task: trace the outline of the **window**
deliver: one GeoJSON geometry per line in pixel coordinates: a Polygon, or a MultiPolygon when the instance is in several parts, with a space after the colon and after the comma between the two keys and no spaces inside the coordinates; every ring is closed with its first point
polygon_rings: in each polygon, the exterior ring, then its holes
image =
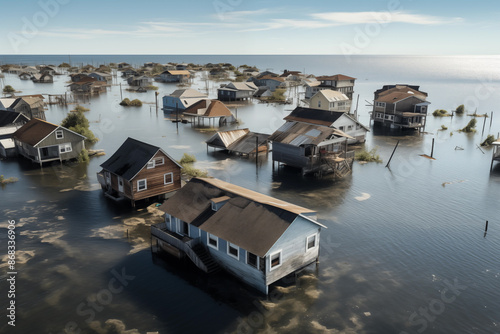
{"type": "Polygon", "coordinates": [[[72,151],[72,148],[71,143],[67,143],[65,144],[59,145],[59,149],[60,153],[67,153],[72,151]]]}
{"type": "Polygon", "coordinates": [[[55,134],[56,134],[56,139],[62,139],[64,138],[64,134],[63,130],[57,130],[55,134]]]}
{"type": "Polygon", "coordinates": [[[147,181],[146,179],[142,179],[137,181],[137,191],[142,191],[147,189],[147,181]]]}
{"type": "Polygon", "coordinates": [[[279,251],[270,255],[270,269],[272,270],[280,266],[281,266],[281,251],[279,251]]]}
{"type": "Polygon", "coordinates": [[[227,253],[231,256],[237,259],[239,259],[239,248],[238,246],[233,244],[229,242],[228,241],[227,253]]]}
{"type": "Polygon", "coordinates": [[[351,126],[350,124],[347,128],[348,131],[352,130],[353,128],[352,124],[351,126]]]}
{"type": "Polygon", "coordinates": [[[386,103],[384,102],[376,102],[376,106],[379,107],[385,107],[386,103]]]}
{"type": "Polygon", "coordinates": [[[255,268],[258,268],[258,257],[254,254],[250,252],[247,251],[247,264],[255,268]]]}
{"type": "Polygon", "coordinates": [[[308,237],[307,236],[306,243],[306,251],[308,251],[316,247],[316,245],[317,235],[315,234],[308,237]]]}
{"type": "Polygon", "coordinates": [[[164,163],[164,158],[162,157],[158,157],[160,158],[155,158],[154,161],[154,166],[156,166],[163,165],[164,163]]]}
{"type": "Polygon", "coordinates": [[[152,160],[148,162],[147,165],[147,169],[151,169],[155,167],[155,163],[154,160],[152,160]]]}
{"type": "Polygon", "coordinates": [[[164,183],[165,185],[172,184],[173,182],[173,173],[167,173],[165,174],[164,175],[164,183]]]}
{"type": "Polygon", "coordinates": [[[207,239],[208,246],[212,247],[213,248],[218,249],[218,237],[213,235],[209,233],[207,233],[207,239]]]}
{"type": "Polygon", "coordinates": [[[321,100],[318,100],[318,108],[322,107],[321,106],[321,100]]]}
{"type": "Polygon", "coordinates": [[[345,129],[345,127],[344,126],[340,126],[339,129],[340,131],[344,131],[345,129]]]}

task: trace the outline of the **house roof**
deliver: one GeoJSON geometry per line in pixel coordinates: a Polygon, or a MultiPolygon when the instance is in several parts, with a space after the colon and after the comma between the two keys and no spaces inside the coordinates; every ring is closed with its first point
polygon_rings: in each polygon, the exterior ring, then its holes
{"type": "Polygon", "coordinates": [[[419,90],[420,86],[416,85],[402,84],[397,84],[393,85],[384,85],[383,88],[377,90],[375,93],[376,96],[379,96],[393,92],[398,91],[404,92],[405,91],[411,91],[415,93],[416,94],[421,94],[426,97],[428,96],[428,93],[419,90]]]}
{"type": "Polygon", "coordinates": [[[183,168],[164,151],[159,147],[151,145],[129,137],[125,141],[112,156],[100,165],[105,170],[120,176],[129,181],[135,177],[147,164],[156,154],[158,151],[162,151],[166,156],[180,167],[183,168]]]}
{"type": "Polygon", "coordinates": [[[356,80],[356,78],[355,78],[340,74],[336,74],[338,75],[324,76],[319,76],[315,78],[319,81],[335,81],[352,80],[356,80]]]}
{"type": "Polygon", "coordinates": [[[212,146],[226,149],[230,151],[246,154],[250,153],[256,149],[256,137],[259,146],[266,143],[269,135],[265,134],[250,132],[248,128],[244,129],[241,129],[225,131],[220,131],[215,134],[208,140],[205,142],[210,146],[212,146]]]}
{"type": "Polygon", "coordinates": [[[30,120],[24,115],[20,113],[14,111],[0,110],[0,127],[3,127],[12,124],[17,121],[19,121],[18,122],[23,120],[27,122],[30,120]]]}
{"type": "MultiPolygon", "coordinates": [[[[70,131],[70,130],[52,123],[42,120],[35,118],[26,123],[13,134],[13,137],[17,138],[20,141],[34,147],[39,143],[45,138],[57,129],[60,128],[70,131]]],[[[74,133],[84,138],[85,137],[72,131],[74,133]]]]}
{"type": "Polygon", "coordinates": [[[224,87],[218,89],[222,90],[226,90],[241,91],[241,90],[246,91],[257,91],[258,87],[252,82],[232,82],[227,85],[224,87]]]}
{"type": "Polygon", "coordinates": [[[416,96],[413,92],[410,91],[408,92],[395,91],[381,96],[375,100],[378,102],[393,103],[398,102],[407,98],[412,97],[413,97],[425,102],[425,98],[420,96],[416,96]]]}
{"type": "Polygon", "coordinates": [[[230,110],[225,106],[225,104],[220,101],[216,100],[202,99],[192,105],[184,111],[184,114],[207,117],[216,117],[231,116],[232,114],[230,110]],[[200,109],[206,109],[203,114],[199,114],[198,111],[200,109]]]}
{"type": "Polygon", "coordinates": [[[174,97],[185,98],[204,98],[208,97],[207,95],[200,92],[194,89],[179,89],[177,90],[176,90],[168,96],[174,97]]]}
{"type": "Polygon", "coordinates": [[[330,139],[332,136],[344,134],[340,131],[329,127],[318,125],[290,121],[284,124],[269,137],[269,141],[282,143],[283,144],[287,144],[298,147],[302,145],[319,145],[322,141],[330,139]]]}
{"type": "MultiPolygon", "coordinates": [[[[310,214],[314,211],[265,195],[222,181],[217,179],[199,178],[194,178],[159,208],[163,211],[188,223],[196,226],[205,231],[237,245],[242,248],[261,257],[265,256],[271,248],[297,217],[302,214],[310,214]],[[213,211],[211,207],[211,201],[222,197],[227,195],[230,199],[217,211],[213,211]]],[[[319,226],[324,226],[314,221],[309,220],[319,226]]]]}
{"type": "Polygon", "coordinates": [[[40,97],[34,96],[22,96],[24,97],[19,97],[11,104],[10,108],[12,109],[14,108],[23,101],[28,104],[31,108],[38,107],[43,107],[44,102],[43,101],[40,97]]]}
{"type": "Polygon", "coordinates": [[[248,128],[244,129],[240,129],[224,131],[220,131],[215,134],[209,139],[205,142],[212,146],[222,147],[227,149],[229,146],[250,132],[248,128]]]}
{"type": "Polygon", "coordinates": [[[17,100],[14,98],[0,98],[0,102],[2,106],[3,105],[4,108],[8,108],[17,100]]]}
{"type": "Polygon", "coordinates": [[[265,76],[259,78],[258,80],[270,80],[282,82],[285,82],[285,78],[281,77],[278,77],[269,75],[265,75],[265,76]]]}
{"type": "Polygon", "coordinates": [[[326,110],[309,108],[297,107],[290,114],[283,119],[289,121],[293,121],[309,123],[326,126],[329,127],[344,114],[344,112],[334,111],[330,111],[326,110]]]}
{"type": "Polygon", "coordinates": [[[189,76],[190,74],[191,73],[187,70],[166,70],[168,71],[164,71],[163,73],[167,73],[171,75],[185,75],[189,76]]]}
{"type": "Polygon", "coordinates": [[[316,95],[321,95],[325,97],[329,102],[344,101],[348,101],[349,99],[346,95],[338,91],[336,91],[329,89],[325,89],[318,91],[313,97],[316,95]]]}

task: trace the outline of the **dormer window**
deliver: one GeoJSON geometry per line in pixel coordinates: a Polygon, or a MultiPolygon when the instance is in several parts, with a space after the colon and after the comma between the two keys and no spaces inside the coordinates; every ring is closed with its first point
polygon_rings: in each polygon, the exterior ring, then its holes
{"type": "Polygon", "coordinates": [[[64,138],[64,134],[63,130],[58,130],[54,133],[56,134],[56,139],[62,139],[64,138]]]}
{"type": "Polygon", "coordinates": [[[213,211],[217,211],[231,198],[227,196],[220,196],[222,197],[214,198],[211,201],[211,207],[213,211]]]}

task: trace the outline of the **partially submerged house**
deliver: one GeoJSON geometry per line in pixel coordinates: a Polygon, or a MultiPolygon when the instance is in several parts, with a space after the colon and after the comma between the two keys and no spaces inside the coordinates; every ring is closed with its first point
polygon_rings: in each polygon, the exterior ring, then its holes
{"type": "Polygon", "coordinates": [[[331,111],[319,109],[296,107],[289,115],[284,118],[285,121],[296,122],[325,126],[337,129],[352,137],[348,139],[348,144],[352,144],[365,141],[366,134],[369,130],[369,128],[362,124],[350,115],[344,112],[338,111],[331,111]]]}
{"type": "Polygon", "coordinates": [[[216,125],[220,126],[228,123],[233,123],[235,119],[231,112],[222,102],[217,100],[204,99],[197,102],[188,108],[183,112],[183,116],[191,119],[192,125],[205,125],[205,120],[208,120],[209,125],[216,125]]]}
{"type": "Polygon", "coordinates": [[[38,74],[34,74],[31,78],[31,80],[35,83],[53,83],[53,75],[48,72],[43,72],[45,73],[38,74]]]}
{"type": "Polygon", "coordinates": [[[35,118],[33,118],[12,134],[18,154],[42,166],[43,162],[58,161],[63,161],[77,158],[82,150],[85,149],[85,137],[64,127],[35,118]]]}
{"type": "Polygon", "coordinates": [[[209,273],[221,267],[247,284],[268,295],[270,285],[284,277],[301,269],[317,261],[319,256],[319,245],[321,228],[327,228],[315,220],[317,212],[268,196],[217,179],[201,178],[194,178],[159,208],[165,212],[165,223],[151,226],[152,241],[161,249],[180,258],[188,258],[201,270],[209,273]]]}
{"type": "Polygon", "coordinates": [[[351,100],[343,93],[329,89],[325,89],[319,91],[310,98],[309,104],[310,108],[320,109],[330,111],[339,111],[349,113],[351,106],[351,100]]]}
{"type": "Polygon", "coordinates": [[[307,81],[306,84],[305,98],[309,99],[320,90],[327,89],[338,91],[344,94],[351,100],[354,92],[355,78],[340,74],[329,76],[322,76],[316,77],[316,81],[307,81]]]}
{"type": "Polygon", "coordinates": [[[265,87],[271,91],[272,92],[273,92],[278,88],[286,88],[285,79],[286,78],[276,76],[266,75],[265,76],[261,76],[253,78],[253,77],[248,79],[247,82],[253,82],[259,89],[263,87],[265,87]]]}
{"type": "Polygon", "coordinates": [[[0,157],[5,158],[9,157],[13,157],[17,155],[14,139],[12,137],[15,131],[30,120],[23,114],[8,110],[0,110],[0,157]]]}
{"type": "Polygon", "coordinates": [[[493,169],[493,163],[496,162],[500,162],[500,139],[498,139],[492,143],[493,148],[492,153],[492,159],[490,167],[490,173],[493,169]]]}
{"type": "Polygon", "coordinates": [[[127,82],[130,86],[141,87],[146,87],[151,85],[152,84],[152,80],[150,77],[144,76],[131,76],[127,78],[127,82]]]}
{"type": "Polygon", "coordinates": [[[247,128],[245,129],[240,129],[224,131],[219,131],[206,141],[207,147],[211,147],[219,149],[226,150],[230,153],[246,157],[261,153],[267,153],[269,150],[268,134],[254,133],[247,128]]]}
{"type": "Polygon", "coordinates": [[[203,99],[208,99],[208,95],[202,93],[194,89],[179,89],[168,95],[163,96],[163,111],[182,111],[203,99]]]}
{"type": "Polygon", "coordinates": [[[9,110],[0,110],[0,127],[22,125],[26,123],[30,120],[27,116],[21,113],[9,110]]]}
{"type": "Polygon", "coordinates": [[[191,74],[188,70],[169,70],[162,72],[160,75],[155,78],[156,81],[168,83],[184,83],[188,82],[189,79],[191,74]]]}
{"type": "Polygon", "coordinates": [[[217,89],[218,95],[218,100],[223,101],[231,101],[246,100],[252,98],[255,92],[257,92],[258,88],[253,82],[232,82],[222,87],[217,89]]]}
{"type": "Polygon", "coordinates": [[[97,81],[106,82],[106,83],[111,82],[113,78],[111,74],[107,73],[99,72],[93,72],[88,75],[89,76],[95,78],[97,81]]]}
{"type": "Polygon", "coordinates": [[[134,208],[136,201],[154,197],[163,198],[165,194],[178,190],[181,186],[181,166],[161,148],[137,140],[132,138],[128,138],[110,158],[101,165],[102,169],[97,175],[98,180],[106,196],[114,200],[129,199],[134,208]]]}
{"type": "Polygon", "coordinates": [[[84,77],[81,81],[72,83],[68,86],[71,92],[75,94],[82,94],[97,95],[103,92],[106,92],[107,88],[107,83],[103,81],[99,81],[92,77],[84,77]]]}
{"type": "Polygon", "coordinates": [[[42,120],[46,120],[45,113],[45,106],[44,99],[42,95],[27,95],[29,96],[24,96],[16,98],[14,102],[6,110],[11,110],[24,115],[30,119],[37,118],[42,120]]]}
{"type": "Polygon", "coordinates": [[[19,78],[22,80],[30,80],[33,75],[33,74],[27,72],[23,72],[19,74],[19,78]]]}
{"type": "Polygon", "coordinates": [[[392,86],[388,85],[374,93],[374,98],[373,111],[371,117],[374,122],[395,128],[405,128],[422,130],[425,129],[426,119],[428,108],[430,102],[426,100],[427,93],[419,91],[419,86],[397,85],[392,86]]]}
{"type": "Polygon", "coordinates": [[[275,160],[276,162],[300,169],[303,175],[313,173],[321,175],[333,173],[335,177],[342,178],[351,172],[354,155],[354,151],[347,151],[347,139],[353,138],[339,130],[328,126],[311,124],[293,121],[289,121],[284,124],[269,137],[273,147],[272,151],[273,169],[275,160]]]}

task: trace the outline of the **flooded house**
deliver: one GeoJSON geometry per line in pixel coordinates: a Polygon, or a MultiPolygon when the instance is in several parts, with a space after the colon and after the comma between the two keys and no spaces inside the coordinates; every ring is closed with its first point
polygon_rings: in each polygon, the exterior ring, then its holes
{"type": "Polygon", "coordinates": [[[152,242],[160,249],[180,258],[192,261],[202,271],[210,273],[222,268],[242,281],[263,293],[268,295],[270,285],[287,276],[317,261],[319,257],[319,246],[321,229],[326,227],[315,220],[317,212],[216,179],[204,178],[193,178],[180,190],[163,204],[159,209],[165,212],[165,223],[151,226],[152,242]]]}
{"type": "Polygon", "coordinates": [[[500,139],[498,139],[492,143],[493,148],[492,153],[492,159],[490,167],[490,172],[493,170],[494,162],[500,162],[500,139]]]}
{"type": "Polygon", "coordinates": [[[99,72],[93,72],[88,75],[89,76],[95,78],[97,81],[106,82],[106,83],[111,82],[113,78],[111,74],[107,73],[99,72]]]}
{"type": "Polygon", "coordinates": [[[370,118],[376,123],[392,127],[392,128],[415,129],[422,131],[425,127],[428,108],[430,102],[426,100],[428,94],[419,90],[419,86],[403,85],[387,85],[378,90],[374,94],[374,99],[373,110],[370,118]]]}
{"type": "Polygon", "coordinates": [[[10,105],[6,110],[11,110],[24,115],[30,119],[37,118],[42,120],[46,120],[45,113],[45,106],[44,97],[41,95],[29,95],[25,96],[17,97],[10,105]]]}
{"type": "Polygon", "coordinates": [[[0,157],[5,158],[10,157],[14,157],[17,155],[15,145],[14,139],[12,137],[14,132],[30,120],[23,114],[12,111],[6,110],[0,110],[0,157]]]}
{"type": "Polygon", "coordinates": [[[251,99],[253,97],[254,93],[258,91],[258,87],[252,82],[232,82],[222,87],[217,89],[218,100],[223,101],[234,101],[251,99]]]}
{"type": "Polygon", "coordinates": [[[127,78],[127,82],[130,86],[141,87],[146,87],[151,85],[152,84],[152,80],[150,77],[144,76],[131,76],[127,78]]]}
{"type": "Polygon", "coordinates": [[[224,131],[219,131],[206,141],[207,147],[211,147],[217,149],[226,150],[229,154],[233,154],[245,157],[255,156],[255,154],[265,153],[267,154],[269,150],[268,134],[256,133],[252,132],[248,128],[244,129],[240,129],[224,131]]]}
{"type": "Polygon", "coordinates": [[[168,70],[163,72],[154,79],[159,82],[172,83],[187,83],[191,75],[189,71],[187,70],[168,70]]]}
{"type": "Polygon", "coordinates": [[[208,125],[217,126],[215,125],[221,126],[228,123],[233,123],[235,120],[235,118],[231,112],[226,106],[225,104],[218,100],[202,99],[183,111],[183,116],[190,119],[192,124],[196,126],[205,125],[205,120],[208,120],[208,125]]]}
{"type": "Polygon", "coordinates": [[[161,148],[153,145],[148,144],[132,138],[127,138],[124,142],[111,157],[101,164],[102,170],[97,173],[97,178],[106,196],[114,200],[129,199],[134,208],[136,201],[154,197],[163,198],[167,194],[180,189],[181,185],[181,166],[161,148]]]}
{"type": "Polygon", "coordinates": [[[53,83],[53,75],[48,72],[43,72],[45,73],[38,74],[34,74],[31,78],[31,80],[35,83],[53,83]]]}
{"type": "Polygon", "coordinates": [[[253,77],[248,79],[247,82],[252,82],[260,89],[264,87],[273,92],[278,88],[286,88],[285,79],[286,78],[276,76],[266,75],[265,76],[253,77]]]}
{"type": "Polygon", "coordinates": [[[87,138],[79,134],[66,128],[37,118],[33,118],[12,134],[16,148],[18,154],[42,166],[43,162],[58,161],[62,162],[64,161],[78,158],[79,154],[85,147],[84,140],[87,138]]]}
{"type": "Polygon", "coordinates": [[[329,89],[325,89],[319,91],[310,98],[309,103],[309,107],[312,108],[325,110],[330,111],[339,111],[349,113],[351,106],[351,100],[343,93],[329,89]]]}
{"type": "Polygon", "coordinates": [[[199,101],[204,99],[208,99],[209,96],[194,89],[178,89],[173,92],[169,95],[165,95],[163,98],[163,111],[183,111],[199,101]]]}
{"type": "Polygon", "coordinates": [[[328,76],[320,76],[316,77],[316,80],[308,81],[307,80],[306,84],[305,98],[309,99],[315,94],[321,90],[328,89],[341,92],[347,96],[351,101],[354,92],[355,78],[340,74],[328,76]]]}

